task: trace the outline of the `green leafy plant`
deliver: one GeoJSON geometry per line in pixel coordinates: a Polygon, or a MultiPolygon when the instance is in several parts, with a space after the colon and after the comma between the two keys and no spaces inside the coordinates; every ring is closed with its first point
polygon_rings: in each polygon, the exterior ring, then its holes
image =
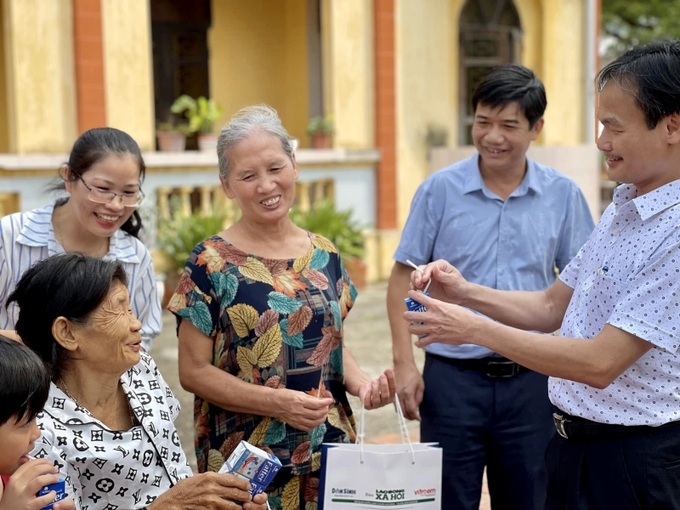
{"type": "Polygon", "coordinates": [[[334,132],[334,123],[330,117],[316,116],[311,118],[307,126],[307,134],[311,136],[318,133],[325,133],[329,134],[334,132]]]}
{"type": "Polygon", "coordinates": [[[194,212],[189,215],[175,214],[172,218],[159,220],[156,239],[159,252],[170,266],[170,270],[178,274],[182,271],[189,256],[196,245],[207,238],[220,232],[224,229],[227,213],[214,211],[209,214],[203,214],[199,212],[194,212]]]}
{"type": "Polygon", "coordinates": [[[156,132],[179,132],[185,135],[190,135],[191,131],[188,123],[184,122],[173,122],[171,119],[166,121],[157,123],[156,128],[156,132]]]}
{"type": "Polygon", "coordinates": [[[447,146],[448,140],[448,129],[444,126],[433,124],[429,124],[426,131],[425,138],[425,142],[428,149],[435,147],[443,147],[447,146]]]}
{"type": "Polygon", "coordinates": [[[344,259],[363,258],[365,251],[365,243],[361,226],[352,217],[353,213],[352,209],[340,211],[336,209],[332,201],[326,199],[321,201],[308,211],[302,211],[294,207],[291,212],[291,218],[299,227],[327,238],[336,246],[340,254],[344,259]]]}
{"type": "Polygon", "coordinates": [[[188,120],[188,128],[190,133],[194,133],[209,134],[213,132],[214,124],[222,115],[222,108],[216,101],[201,96],[195,99],[185,94],[178,97],[173,103],[170,108],[171,112],[175,114],[183,114],[188,120]]]}

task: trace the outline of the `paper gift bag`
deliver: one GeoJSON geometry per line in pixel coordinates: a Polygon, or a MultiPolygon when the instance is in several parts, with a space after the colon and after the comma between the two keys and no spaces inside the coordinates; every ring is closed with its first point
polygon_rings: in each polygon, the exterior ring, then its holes
{"type": "Polygon", "coordinates": [[[358,444],[336,444],[326,443],[322,445],[322,453],[318,509],[323,510],[377,509],[392,508],[426,510],[441,510],[442,450],[435,443],[410,443],[403,416],[397,400],[397,407],[404,444],[364,444],[363,439],[363,408],[360,416],[358,444]]]}

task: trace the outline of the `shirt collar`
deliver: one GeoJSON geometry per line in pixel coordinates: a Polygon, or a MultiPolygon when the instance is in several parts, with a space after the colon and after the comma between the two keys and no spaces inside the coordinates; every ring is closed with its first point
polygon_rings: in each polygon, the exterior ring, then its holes
{"type": "Polygon", "coordinates": [[[65,252],[56,240],[53,225],[51,220],[55,204],[50,204],[45,207],[29,211],[25,213],[25,221],[17,237],[16,242],[25,246],[40,247],[48,246],[48,252],[50,256],[65,252]]]}
{"type": "MultiPolygon", "coordinates": [[[[510,196],[519,196],[526,195],[530,190],[540,195],[543,191],[543,185],[537,177],[536,164],[535,162],[527,158],[527,170],[524,177],[517,188],[514,190],[510,196]]],[[[463,187],[463,193],[467,194],[472,192],[488,190],[483,181],[479,167],[479,160],[480,154],[473,155],[469,160],[474,170],[466,173],[465,180],[463,187]]]]}
{"type": "MultiPolygon", "coordinates": [[[[27,212],[25,221],[17,237],[17,243],[34,247],[47,247],[49,256],[64,253],[64,249],[56,240],[53,225],[51,220],[55,207],[54,203],[41,208],[27,212]]],[[[139,260],[130,235],[119,229],[111,237],[109,243],[109,251],[104,258],[109,260],[115,259],[138,264],[139,260]]]]}
{"type": "Polygon", "coordinates": [[[665,210],[680,203],[680,180],[675,180],[640,196],[637,196],[637,188],[632,184],[622,184],[615,189],[612,200],[617,210],[627,203],[632,201],[641,219],[644,221],[665,210]]]}

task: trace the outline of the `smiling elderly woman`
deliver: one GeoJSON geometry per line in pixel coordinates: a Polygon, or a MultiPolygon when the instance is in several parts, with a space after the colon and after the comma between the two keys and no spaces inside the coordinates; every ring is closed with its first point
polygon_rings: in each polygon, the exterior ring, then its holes
{"type": "Polygon", "coordinates": [[[259,494],[252,502],[247,481],[231,475],[208,473],[193,477],[173,423],[179,412],[179,403],[163,379],[151,357],[141,350],[141,324],[131,310],[125,272],[120,263],[74,254],[66,254],[48,258],[36,264],[23,275],[8,301],[18,303],[20,313],[15,328],[25,343],[39,355],[50,371],[52,383],[45,410],[37,416],[42,433],[33,452],[36,457],[52,459],[67,477],[67,491],[75,499],[77,508],[97,509],[191,509],[198,508],[264,510],[266,497],[259,494]]]}

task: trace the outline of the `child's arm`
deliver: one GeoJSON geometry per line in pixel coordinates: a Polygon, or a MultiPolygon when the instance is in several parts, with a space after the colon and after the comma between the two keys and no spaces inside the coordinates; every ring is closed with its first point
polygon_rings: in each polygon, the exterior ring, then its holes
{"type": "MultiPolygon", "coordinates": [[[[30,510],[34,509],[38,510],[50,504],[56,496],[53,491],[41,497],[35,496],[42,487],[59,481],[57,468],[49,461],[45,459],[38,459],[29,461],[20,466],[10,478],[5,487],[0,500],[0,510],[30,510]]],[[[62,510],[75,509],[74,501],[69,499],[60,501],[53,506],[53,510],[62,510]]]]}

